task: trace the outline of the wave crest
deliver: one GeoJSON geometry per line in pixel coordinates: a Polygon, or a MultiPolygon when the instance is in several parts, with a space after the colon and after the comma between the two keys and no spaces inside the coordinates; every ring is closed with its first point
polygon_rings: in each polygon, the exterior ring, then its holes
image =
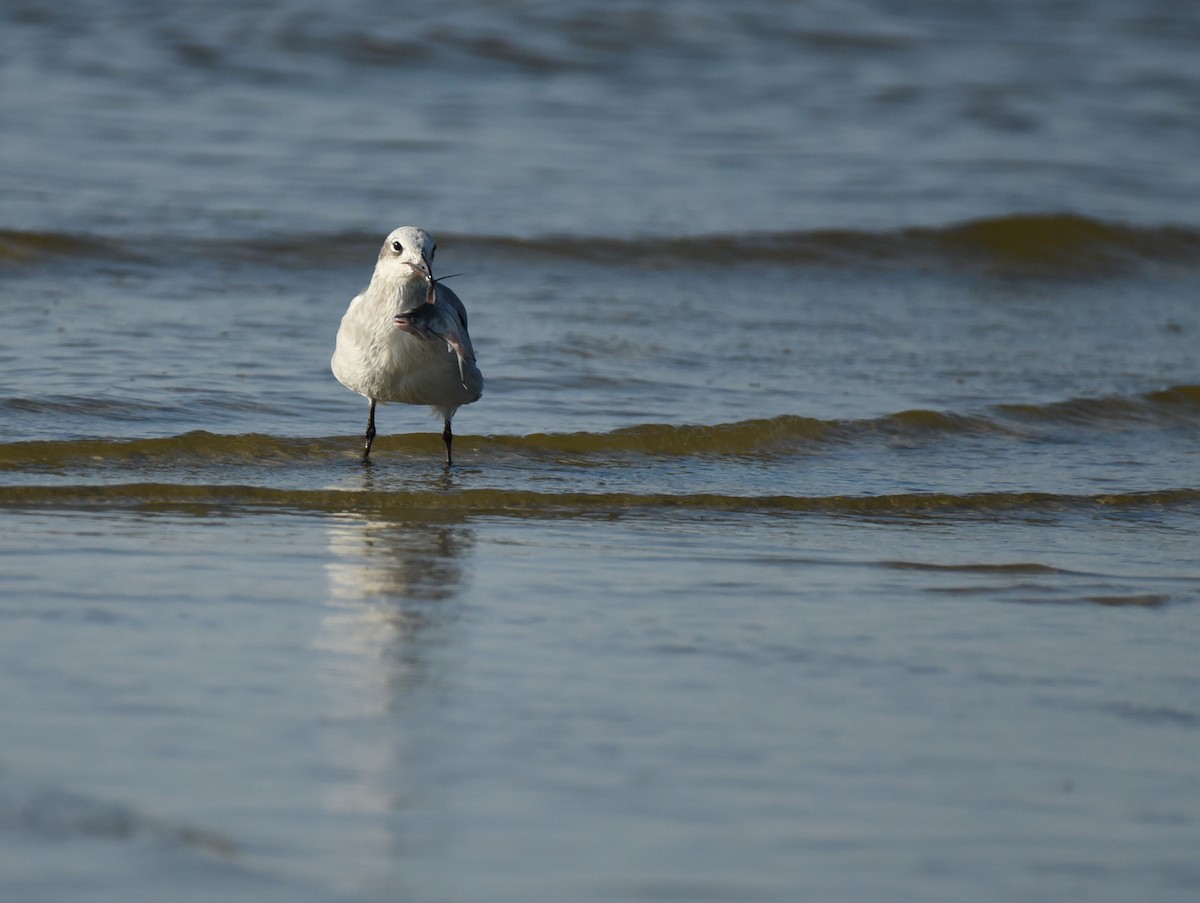
{"type": "MultiPolygon", "coordinates": [[[[526,435],[460,436],[459,440],[518,456],[604,460],[622,456],[719,457],[737,456],[759,458],[799,454],[825,446],[885,441],[936,442],[957,436],[1029,435],[1031,430],[1076,430],[1109,426],[1200,427],[1200,385],[1179,385],[1141,395],[1072,399],[1050,403],[998,405],[975,416],[914,408],[870,419],[828,420],[788,415],[711,425],[642,424],[602,433],[539,433],[526,435]]],[[[177,464],[194,461],[206,466],[316,461],[357,454],[358,437],[282,437],[256,433],[231,435],[194,431],[174,436],[136,439],[78,439],[0,443],[0,471],[54,469],[159,459],[177,464]]],[[[430,441],[428,433],[388,435],[377,440],[380,448],[420,455],[429,454],[430,441]]],[[[0,408],[37,409],[35,400],[0,398],[0,408]]]]}
{"type": "Polygon", "coordinates": [[[1109,509],[1158,509],[1200,505],[1200,488],[1088,495],[1037,492],[929,493],[903,493],[869,496],[747,496],[712,493],[546,492],[512,489],[413,490],[384,492],[360,490],[274,488],[229,484],[128,483],[60,486],[0,486],[0,507],[128,508],[206,513],[216,510],[286,510],[315,513],[350,513],[400,520],[458,520],[470,516],[500,515],[537,517],[607,515],[658,511],[807,513],[839,516],[906,517],[1003,514],[1013,512],[1061,512],[1109,509]]]}
{"type": "MultiPolygon", "coordinates": [[[[1200,228],[1178,225],[1129,225],[1071,213],[1018,214],[953,223],[942,227],[910,226],[887,230],[821,229],[749,233],[715,240],[711,235],[617,237],[598,235],[521,236],[454,234],[439,236],[470,254],[562,258],[588,263],[659,268],[684,265],[781,265],[977,269],[1009,275],[1056,276],[1105,275],[1140,265],[1163,264],[1192,269],[1200,264],[1200,228]]],[[[255,263],[263,265],[357,265],[378,246],[378,236],[358,232],[281,237],[240,237],[231,240],[179,239],[172,244],[189,243],[189,257],[221,263],[255,263]]],[[[0,230],[0,265],[60,260],[64,257],[154,262],[145,249],[161,245],[162,239],[121,241],[57,233],[0,230]]]]}

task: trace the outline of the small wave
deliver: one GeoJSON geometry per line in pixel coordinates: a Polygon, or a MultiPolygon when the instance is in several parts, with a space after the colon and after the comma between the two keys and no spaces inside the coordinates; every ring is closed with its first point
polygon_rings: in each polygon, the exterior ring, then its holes
{"type": "Polygon", "coordinates": [[[1160,607],[1170,602],[1172,598],[1169,594],[1161,594],[1151,593],[1149,594],[1117,595],[1095,595],[1086,597],[1088,601],[1094,604],[1112,607],[1123,607],[1127,606],[1140,607],[1160,607]]]}
{"type": "Polygon", "coordinates": [[[989,492],[969,494],[904,493],[869,496],[743,496],[715,493],[543,492],[520,489],[485,488],[444,491],[418,489],[394,491],[278,488],[231,484],[126,483],[59,486],[0,486],[0,508],[69,507],[200,513],[267,510],[306,513],[351,513],[402,520],[457,520],[471,516],[516,516],[551,517],[605,516],[672,511],[739,513],[768,512],[864,517],[987,516],[1036,513],[1193,507],[1200,503],[1200,488],[1090,495],[1032,492],[989,492]]]}
{"type": "MultiPolygon", "coordinates": [[[[632,456],[768,458],[805,453],[826,447],[883,441],[930,442],[961,436],[1029,436],[1031,431],[1123,427],[1200,427],[1200,385],[1180,385],[1138,396],[1076,399],[1050,403],[995,405],[989,412],[971,415],[916,409],[860,420],[828,420],[788,415],[711,425],[642,424],[606,432],[538,433],[525,435],[459,436],[459,441],[513,456],[602,461],[632,456]]],[[[201,430],[161,438],[44,440],[0,443],[0,471],[40,470],[160,460],[178,465],[193,463],[205,466],[333,460],[354,453],[358,437],[288,437],[259,434],[219,434],[201,430]]],[[[392,434],[376,440],[381,451],[428,455],[430,442],[428,433],[392,434]]],[[[29,399],[7,399],[0,408],[33,405],[29,399]]],[[[60,403],[79,405],[79,399],[60,403]]]]}
{"type": "MultiPolygon", "coordinates": [[[[1003,431],[1003,427],[986,419],[917,410],[861,421],[828,421],[791,415],[712,425],[645,424],[602,433],[539,433],[520,436],[458,436],[458,441],[512,456],[600,463],[619,457],[673,457],[768,458],[802,453],[830,445],[844,445],[877,437],[887,440],[930,441],[945,435],[1003,431]]],[[[329,461],[355,453],[360,439],[352,436],[303,438],[256,434],[219,434],[201,430],[159,438],[42,440],[0,443],[0,471],[62,470],[73,467],[155,462],[204,466],[270,463],[329,461]]],[[[428,433],[390,434],[376,440],[376,447],[385,453],[427,455],[431,444],[428,433]]]]}
{"type": "Polygon", "coordinates": [[[141,255],[134,244],[95,236],[55,232],[10,230],[0,229],[0,266],[38,262],[44,260],[117,260],[126,261],[140,259],[141,255]]]}
{"type": "Polygon", "coordinates": [[[928,571],[942,573],[959,573],[993,575],[1055,575],[1067,573],[1061,569],[1037,563],[1029,562],[962,564],[935,564],[923,562],[895,561],[881,562],[881,566],[896,570],[928,571]]]}
{"type": "Polygon", "coordinates": [[[997,404],[992,411],[1004,421],[1072,426],[1111,425],[1200,425],[1200,385],[1178,385],[1166,389],[1131,397],[1117,396],[1069,399],[1064,401],[1039,404],[997,404]]]}
{"type": "MultiPolygon", "coordinates": [[[[974,268],[1008,274],[1049,275],[1105,274],[1141,263],[1167,263],[1193,268],[1200,259],[1200,229],[1182,226],[1134,226],[1065,213],[1061,214],[1022,214],[974,220],[937,227],[905,227],[883,231],[825,229],[721,236],[719,240],[707,235],[626,240],[592,236],[563,236],[525,239],[497,237],[485,239],[489,247],[504,246],[513,251],[612,264],[636,264],[657,267],[690,264],[735,264],[862,265],[974,268]]],[[[462,235],[456,240],[464,245],[481,240],[462,235]]]]}
{"type": "Polygon", "coordinates": [[[0,411],[9,411],[20,414],[59,415],[74,417],[90,417],[104,420],[127,421],[160,416],[169,410],[177,410],[162,402],[152,401],[140,401],[124,397],[120,398],[97,395],[49,395],[40,397],[23,397],[19,396],[0,398],[0,411]]]}
{"type": "MultiPolygon", "coordinates": [[[[523,436],[458,437],[460,443],[477,443],[502,453],[533,457],[598,458],[633,455],[656,456],[759,456],[791,452],[820,442],[835,440],[847,427],[836,423],[795,416],[780,417],[709,426],[642,425],[603,433],[532,434],[523,436]]],[[[159,438],[50,440],[0,443],[0,470],[55,470],[101,464],[119,465],[130,462],[168,461],[177,466],[195,462],[204,466],[332,460],[356,453],[358,437],[282,437],[259,434],[221,434],[194,430],[184,434],[159,438]]],[[[386,453],[428,454],[430,441],[428,433],[391,434],[377,439],[376,447],[386,453]]]]}
{"type": "Polygon", "coordinates": [[[916,229],[902,233],[918,244],[928,242],[951,258],[961,259],[1008,271],[1033,272],[1100,273],[1142,261],[1194,264],[1200,253],[1200,230],[1174,226],[1143,227],[1108,222],[1072,214],[1020,215],[973,221],[943,229],[926,230],[916,229]]]}
{"type": "MultiPolygon", "coordinates": [[[[1192,269],[1200,263],[1200,228],[1178,225],[1129,225],[1068,213],[1056,214],[1021,214],[972,220],[939,227],[912,226],[886,230],[821,229],[727,235],[639,236],[633,238],[593,235],[510,236],[450,233],[438,235],[444,245],[454,245],[462,255],[558,258],[588,263],[655,268],[700,265],[794,265],[974,269],[1006,275],[1083,277],[1109,274],[1145,264],[1165,264],[1192,269]]],[[[177,259],[178,245],[188,243],[188,258],[225,264],[296,265],[311,266],[358,265],[379,246],[380,236],[359,231],[301,236],[240,236],[235,239],[173,238],[174,255],[162,254],[163,261],[177,259]]],[[[85,236],[0,230],[0,264],[71,258],[153,262],[164,239],[122,241],[85,236]]]]}
{"type": "Polygon", "coordinates": [[[131,439],[86,439],[31,441],[0,444],[0,470],[57,470],[75,467],[91,467],[104,464],[113,465],[159,460],[181,466],[196,463],[212,466],[311,460],[330,457],[354,449],[354,442],[348,439],[293,438],[251,434],[220,434],[203,431],[194,431],[170,437],[131,439]]]}
{"type": "Polygon", "coordinates": [[[575,455],[599,455],[628,454],[684,456],[693,455],[754,456],[777,452],[793,451],[801,447],[835,439],[842,428],[838,423],[791,415],[708,426],[649,424],[619,429],[605,433],[535,434],[519,437],[494,437],[487,440],[513,450],[538,454],[575,455]]]}

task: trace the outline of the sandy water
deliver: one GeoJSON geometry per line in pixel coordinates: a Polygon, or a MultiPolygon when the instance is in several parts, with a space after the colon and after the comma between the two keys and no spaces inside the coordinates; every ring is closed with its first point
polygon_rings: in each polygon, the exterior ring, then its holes
{"type": "Polygon", "coordinates": [[[8,177],[0,194],[0,891],[19,900],[836,900],[1193,899],[1200,882],[1198,607],[1200,514],[1199,224],[1195,217],[1200,24],[1189,11],[1152,4],[1016,5],[993,15],[939,8],[626,3],[617,19],[588,4],[460,4],[381,20],[368,4],[213,4],[206,14],[135,3],[79,3],[4,11],[0,159],[8,177]],[[328,374],[333,331],[389,228],[409,221],[429,228],[468,308],[487,393],[456,418],[456,468],[440,466],[439,424],[417,409],[382,407],[373,466],[355,458],[367,407],[328,374]]]}

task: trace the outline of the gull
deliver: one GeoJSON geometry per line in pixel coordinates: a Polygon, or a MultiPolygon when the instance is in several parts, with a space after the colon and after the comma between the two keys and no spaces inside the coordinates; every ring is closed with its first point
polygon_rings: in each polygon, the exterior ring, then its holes
{"type": "Polygon", "coordinates": [[[431,265],[437,244],[427,232],[407,225],[393,230],[384,241],[369,285],[351,301],[338,331],[330,368],[340,383],[370,400],[362,458],[367,463],[375,434],[375,413],[377,402],[395,402],[430,406],[442,418],[447,467],[452,466],[452,418],[459,407],[480,399],[484,380],[476,364],[468,329],[466,308],[456,294],[434,278],[431,265]]]}

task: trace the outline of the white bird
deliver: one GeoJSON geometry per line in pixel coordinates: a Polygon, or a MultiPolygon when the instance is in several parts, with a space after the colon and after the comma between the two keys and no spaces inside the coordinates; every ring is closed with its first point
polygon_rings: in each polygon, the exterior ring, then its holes
{"type": "Polygon", "coordinates": [[[459,407],[481,398],[484,378],[476,365],[464,306],[456,294],[434,278],[431,266],[437,243],[422,229],[402,226],[389,234],[382,247],[369,285],[351,301],[338,330],[331,368],[340,383],[370,400],[362,460],[368,460],[375,433],[375,412],[377,401],[427,405],[443,418],[447,466],[452,465],[452,418],[459,407]]]}

